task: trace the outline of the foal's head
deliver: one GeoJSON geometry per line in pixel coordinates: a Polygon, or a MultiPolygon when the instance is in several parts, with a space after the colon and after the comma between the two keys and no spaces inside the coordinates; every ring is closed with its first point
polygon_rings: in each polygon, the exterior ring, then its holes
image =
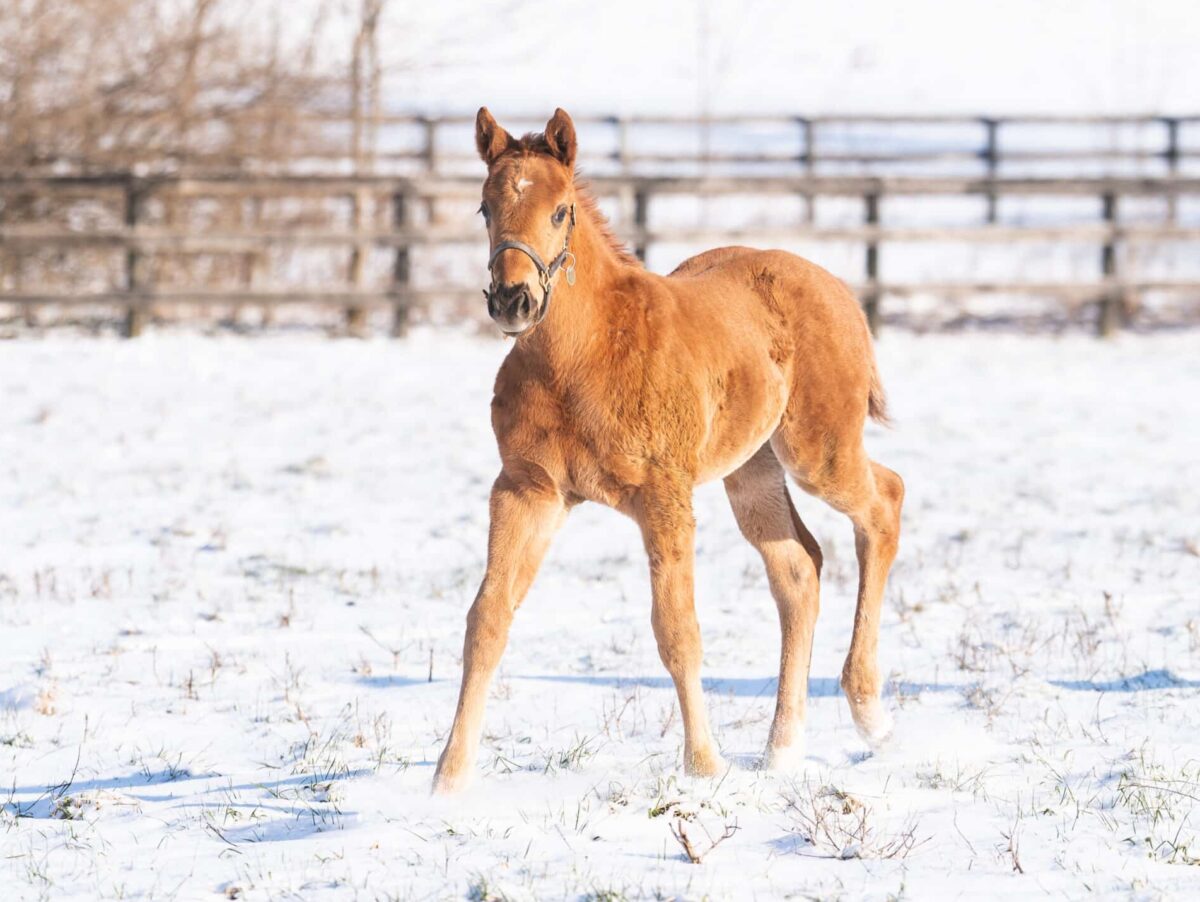
{"type": "Polygon", "coordinates": [[[527,135],[518,141],[499,125],[486,108],[479,109],[476,124],[476,145],[489,170],[482,191],[481,213],[487,225],[491,247],[489,261],[491,284],[486,292],[489,314],[503,331],[514,336],[531,328],[546,316],[553,287],[562,279],[573,285],[575,259],[569,249],[576,218],[576,200],[572,174],[577,149],[574,125],[565,111],[558,108],[542,134],[527,135]]]}

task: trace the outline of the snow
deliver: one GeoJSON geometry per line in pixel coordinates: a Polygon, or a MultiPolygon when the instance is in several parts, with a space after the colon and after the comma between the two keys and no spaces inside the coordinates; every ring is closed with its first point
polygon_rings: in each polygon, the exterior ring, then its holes
{"type": "Polygon", "coordinates": [[[856,735],[836,681],[848,643],[856,572],[849,524],[814,500],[792,493],[827,557],[813,665],[806,756],[790,776],[758,770],[773,704],[778,628],[760,562],[739,535],[718,484],[698,490],[697,600],[705,643],[706,696],[730,772],[713,782],[682,777],[675,697],[653,647],[646,562],[632,523],[591,505],[573,512],[517,619],[487,714],[480,775],[465,795],[447,801],[427,792],[456,696],[464,614],[483,570],[488,488],[498,466],[486,407],[502,342],[423,329],[405,341],[328,341],[311,334],[223,335],[159,332],[131,342],[59,334],[4,343],[0,359],[0,874],[7,898],[513,898],[937,896],[1195,897],[1199,892],[1200,752],[1200,357],[1194,332],[1125,335],[1116,340],[986,333],[926,336],[892,330],[877,346],[897,425],[868,431],[870,453],[905,476],[908,488],[901,550],[886,597],[881,649],[897,736],[874,755],[856,735]],[[704,860],[690,864],[673,832],[681,830],[704,860]]]}

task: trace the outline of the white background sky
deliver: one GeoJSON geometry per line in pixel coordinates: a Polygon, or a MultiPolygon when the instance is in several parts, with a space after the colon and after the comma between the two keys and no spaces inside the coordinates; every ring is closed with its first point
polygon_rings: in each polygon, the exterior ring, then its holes
{"type": "Polygon", "coordinates": [[[1200,3],[1195,0],[912,0],[848,2],[799,0],[570,0],[516,4],[443,0],[426,6],[394,0],[385,36],[390,60],[410,59],[416,66],[389,78],[388,105],[391,109],[470,112],[485,103],[499,114],[547,110],[559,105],[578,112],[698,112],[707,100],[713,112],[836,111],[882,112],[1194,112],[1200,108],[1200,3]]]}

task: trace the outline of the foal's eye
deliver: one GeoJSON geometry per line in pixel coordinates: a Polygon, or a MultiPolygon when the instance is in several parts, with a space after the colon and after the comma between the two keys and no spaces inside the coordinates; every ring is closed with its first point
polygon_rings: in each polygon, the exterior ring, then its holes
{"type": "Polygon", "coordinates": [[[482,216],[487,223],[490,219],[489,210],[487,206],[486,202],[482,202],[480,206],[478,211],[482,216]]]}
{"type": "Polygon", "coordinates": [[[552,216],[552,222],[556,227],[561,226],[565,219],[568,211],[566,205],[560,205],[556,210],[552,216]]]}

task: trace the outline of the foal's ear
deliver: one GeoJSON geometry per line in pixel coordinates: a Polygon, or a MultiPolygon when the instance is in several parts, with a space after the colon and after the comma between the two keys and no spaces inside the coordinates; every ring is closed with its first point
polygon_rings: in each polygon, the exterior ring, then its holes
{"type": "Polygon", "coordinates": [[[477,113],[475,137],[478,152],[483,161],[489,166],[515,142],[511,135],[497,123],[486,107],[481,107],[477,113]]]}
{"type": "Polygon", "coordinates": [[[557,108],[554,114],[548,122],[545,131],[545,139],[552,155],[565,165],[569,170],[573,169],[576,156],[577,146],[575,127],[569,115],[561,108],[557,108]]]}

